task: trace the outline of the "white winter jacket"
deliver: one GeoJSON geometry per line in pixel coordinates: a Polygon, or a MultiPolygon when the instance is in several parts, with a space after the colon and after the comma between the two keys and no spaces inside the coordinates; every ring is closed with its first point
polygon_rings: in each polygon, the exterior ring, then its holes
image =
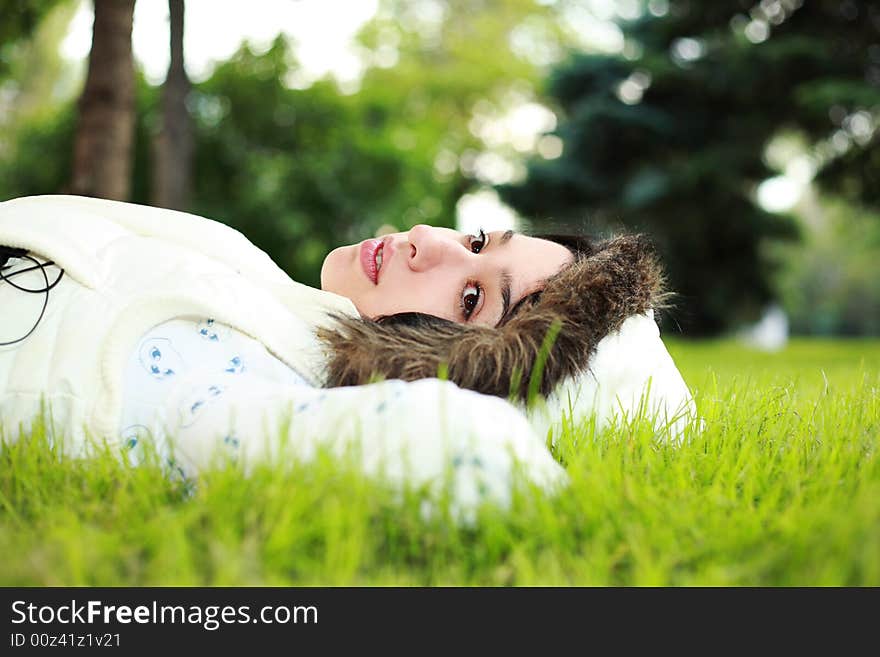
{"type": "MultiPolygon", "coordinates": [[[[270,352],[317,387],[323,383],[324,359],[312,330],[327,320],[326,311],[356,314],[355,306],[346,298],[296,283],[238,232],[218,222],[185,213],[125,203],[74,196],[36,196],[0,202],[0,244],[25,249],[54,262],[66,272],[58,285],[50,291],[51,303],[34,333],[20,344],[0,348],[0,410],[6,427],[28,424],[39,410],[41,397],[50,401],[53,419],[78,435],[82,427],[99,437],[115,433],[120,412],[123,363],[139,337],[154,325],[179,316],[211,316],[259,340],[270,352]]],[[[36,320],[43,302],[42,295],[23,294],[0,282],[0,342],[10,341],[26,333],[36,320]]],[[[20,284],[35,288],[45,286],[41,272],[32,272],[15,280],[20,284]]]]}

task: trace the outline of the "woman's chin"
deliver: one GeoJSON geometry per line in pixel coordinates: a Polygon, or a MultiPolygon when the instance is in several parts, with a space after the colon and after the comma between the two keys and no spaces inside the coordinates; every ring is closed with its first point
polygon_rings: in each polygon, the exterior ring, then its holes
{"type": "Polygon", "coordinates": [[[339,262],[340,258],[340,250],[346,247],[338,247],[330,252],[325,258],[322,264],[320,275],[320,284],[322,290],[330,292],[339,293],[338,276],[341,263],[339,262]]]}

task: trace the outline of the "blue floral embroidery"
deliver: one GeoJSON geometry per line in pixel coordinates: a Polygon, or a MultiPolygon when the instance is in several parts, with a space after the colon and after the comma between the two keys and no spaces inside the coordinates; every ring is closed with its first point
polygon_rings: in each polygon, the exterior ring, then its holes
{"type": "Polygon", "coordinates": [[[180,404],[178,408],[179,416],[179,425],[182,427],[188,427],[194,424],[199,418],[204,408],[221,395],[225,391],[225,386],[215,384],[205,387],[199,387],[192,389],[180,404]]]}
{"type": "Polygon", "coordinates": [[[239,356],[234,356],[229,362],[227,367],[224,371],[228,373],[235,374],[239,374],[244,370],[244,366],[242,360],[239,356]]]}
{"type": "Polygon", "coordinates": [[[138,350],[140,363],[153,378],[163,380],[176,374],[182,370],[185,364],[184,360],[178,351],[174,349],[169,340],[164,338],[150,338],[141,343],[138,350]]]}
{"type": "Polygon", "coordinates": [[[121,433],[121,444],[123,451],[131,463],[136,465],[142,462],[144,458],[144,445],[152,436],[151,432],[146,426],[139,424],[134,424],[124,428],[121,433]]]}
{"type": "Polygon", "coordinates": [[[216,341],[219,339],[217,334],[213,330],[214,320],[210,318],[200,323],[198,329],[201,336],[206,338],[210,340],[216,341]]]}
{"type": "Polygon", "coordinates": [[[212,342],[219,342],[229,336],[229,328],[221,324],[217,324],[213,318],[208,318],[198,323],[198,332],[201,337],[212,342]]]}

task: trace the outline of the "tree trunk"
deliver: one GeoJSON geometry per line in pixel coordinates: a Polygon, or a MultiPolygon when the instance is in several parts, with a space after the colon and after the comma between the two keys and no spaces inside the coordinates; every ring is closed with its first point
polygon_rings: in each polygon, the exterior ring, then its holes
{"type": "Polygon", "coordinates": [[[85,87],[78,106],[79,113],[74,145],[73,172],[70,191],[75,194],[121,200],[129,198],[135,121],[134,72],[131,38],[135,0],[94,0],[94,15],[93,38],[85,87]]]}
{"type": "Polygon", "coordinates": [[[170,45],[171,55],[169,68],[162,92],[162,117],[161,128],[154,142],[154,151],[151,205],[182,210],[187,209],[189,199],[193,149],[193,132],[191,119],[185,102],[191,86],[185,70],[183,52],[184,18],[184,0],[169,0],[170,20],[170,45]]]}

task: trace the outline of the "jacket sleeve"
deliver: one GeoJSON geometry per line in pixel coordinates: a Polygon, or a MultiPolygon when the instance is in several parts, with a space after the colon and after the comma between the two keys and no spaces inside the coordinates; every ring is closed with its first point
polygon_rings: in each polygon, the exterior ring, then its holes
{"type": "Polygon", "coordinates": [[[450,482],[453,505],[461,509],[473,508],[483,501],[508,504],[517,471],[525,475],[525,480],[548,491],[565,483],[567,476],[530,425],[525,415],[505,400],[458,388],[451,382],[431,378],[408,383],[395,379],[366,385],[325,389],[296,385],[282,385],[255,375],[210,373],[192,375],[177,385],[167,400],[165,411],[176,462],[188,473],[202,469],[219,455],[240,461],[246,468],[259,461],[296,458],[308,460],[324,449],[338,455],[353,453],[367,474],[378,476],[395,487],[404,485],[438,487],[450,482]]]}

